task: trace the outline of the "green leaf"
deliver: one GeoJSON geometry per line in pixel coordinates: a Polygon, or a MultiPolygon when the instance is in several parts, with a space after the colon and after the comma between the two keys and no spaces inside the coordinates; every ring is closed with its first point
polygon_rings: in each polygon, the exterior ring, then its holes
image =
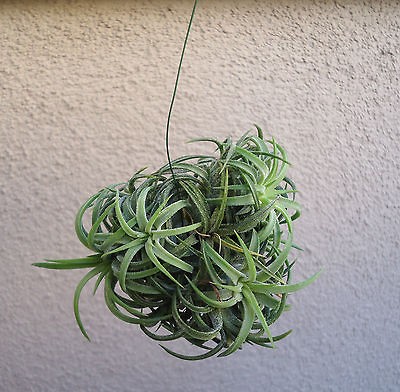
{"type": "Polygon", "coordinates": [[[238,283],[237,285],[230,285],[222,284],[218,282],[214,282],[211,284],[221,289],[226,289],[224,290],[230,291],[234,293],[241,293],[242,291],[243,284],[239,282],[238,283]]]}
{"type": "Polygon", "coordinates": [[[213,283],[221,283],[224,281],[219,276],[215,269],[213,264],[210,259],[205,249],[205,241],[202,241],[201,246],[203,259],[210,278],[213,283]]]}
{"type": "MultiPolygon", "coordinates": [[[[241,206],[254,205],[254,200],[252,194],[250,193],[251,194],[242,195],[227,197],[225,203],[226,206],[241,206]]],[[[218,204],[216,205],[221,205],[224,201],[224,199],[222,198],[210,198],[206,199],[209,204],[213,205],[218,204]]]]}
{"type": "Polygon", "coordinates": [[[201,222],[189,225],[175,228],[171,229],[153,230],[152,233],[152,238],[155,239],[161,239],[167,237],[171,237],[190,232],[195,230],[201,227],[202,223],[199,223],[201,222]]]}
{"type": "Polygon", "coordinates": [[[172,304],[171,306],[172,310],[172,314],[175,320],[184,332],[192,338],[198,340],[210,340],[216,337],[223,326],[222,321],[222,317],[220,322],[213,328],[211,328],[207,331],[201,331],[194,328],[185,323],[181,317],[177,308],[176,297],[175,293],[172,298],[172,304]]]}
{"type": "Polygon", "coordinates": [[[190,182],[179,181],[180,184],[184,189],[188,195],[192,202],[194,207],[198,210],[201,220],[204,232],[208,232],[210,224],[210,214],[209,207],[204,196],[196,186],[190,182]]]}
{"type": "Polygon", "coordinates": [[[223,151],[223,143],[214,138],[207,138],[203,137],[205,138],[197,138],[191,139],[187,142],[189,143],[200,142],[211,142],[216,144],[219,150],[223,151]]]}
{"type": "Polygon", "coordinates": [[[152,267],[154,268],[145,269],[138,271],[131,272],[127,272],[126,276],[126,280],[135,280],[145,278],[157,274],[159,271],[157,267],[152,267]]]}
{"type": "Polygon", "coordinates": [[[113,289],[112,277],[111,274],[108,274],[105,279],[105,285],[104,296],[106,304],[109,309],[116,317],[125,322],[133,324],[139,324],[149,326],[153,326],[166,317],[162,317],[152,318],[148,317],[139,311],[126,305],[114,292],[113,289]],[[119,308],[117,307],[116,302],[127,311],[133,315],[136,317],[132,317],[121,312],[119,308]]]}
{"type": "Polygon", "coordinates": [[[304,288],[309,285],[317,279],[321,272],[321,271],[301,282],[293,284],[281,285],[272,284],[258,283],[260,282],[249,283],[248,286],[253,292],[260,293],[268,293],[272,294],[287,293],[291,293],[299,290],[304,288]]]}
{"type": "Polygon", "coordinates": [[[151,233],[152,229],[153,226],[155,222],[160,215],[162,211],[169,201],[171,197],[171,195],[165,199],[159,206],[147,223],[145,227],[145,232],[147,233],[151,233]]]}
{"type": "MultiPolygon", "coordinates": [[[[257,337],[253,334],[249,334],[248,339],[248,341],[257,343],[258,344],[266,343],[270,342],[270,339],[269,338],[257,337]]],[[[292,331],[293,330],[288,330],[288,331],[282,334],[275,336],[273,336],[273,341],[275,342],[283,339],[289,335],[292,331]]],[[[269,345],[264,347],[268,347],[272,348],[272,346],[269,345]]]]}
{"type": "Polygon", "coordinates": [[[95,255],[92,255],[84,258],[70,259],[48,260],[44,262],[39,262],[31,264],[41,268],[52,269],[77,269],[94,267],[100,263],[101,263],[100,257],[99,253],[95,255]]]}
{"type": "Polygon", "coordinates": [[[259,254],[260,250],[260,240],[256,230],[254,229],[253,229],[250,243],[249,247],[249,251],[259,254]]]}
{"type": "Polygon", "coordinates": [[[77,236],[80,241],[84,246],[88,247],[87,238],[88,233],[87,232],[84,228],[82,221],[84,214],[86,211],[99,196],[101,192],[99,192],[89,198],[79,209],[75,219],[75,229],[77,236]]]}
{"type": "Polygon", "coordinates": [[[236,231],[240,233],[246,232],[251,230],[260,224],[268,215],[273,208],[275,204],[275,199],[269,203],[250,215],[249,215],[238,223],[226,225],[221,225],[220,230],[217,232],[221,235],[231,235],[236,231]]]}
{"type": "MultiPolygon", "coordinates": [[[[211,349],[210,348],[208,352],[198,355],[194,356],[185,355],[177,353],[162,345],[160,345],[166,352],[173,356],[183,360],[193,361],[206,359],[218,353],[224,346],[226,342],[226,339],[221,337],[220,341],[215,347],[211,349]]],[[[223,330],[221,330],[221,335],[223,334],[223,330]]]]}
{"type": "Polygon", "coordinates": [[[265,184],[268,186],[275,187],[279,185],[279,184],[285,177],[287,169],[290,164],[287,160],[287,157],[285,149],[281,146],[279,144],[275,143],[275,148],[279,151],[281,155],[281,159],[280,160],[285,163],[283,164],[282,165],[280,171],[276,174],[275,178],[273,178],[267,183],[265,184]]]}
{"type": "Polygon", "coordinates": [[[272,233],[275,226],[276,220],[277,219],[276,214],[272,209],[269,214],[267,222],[258,233],[259,238],[260,242],[264,242],[271,234],[272,233]]]}
{"type": "Polygon", "coordinates": [[[211,228],[210,231],[213,232],[217,230],[220,226],[223,220],[225,215],[225,211],[227,204],[228,194],[229,176],[228,169],[226,169],[222,171],[221,180],[221,185],[223,188],[221,200],[220,205],[216,208],[218,208],[216,217],[215,218],[211,224],[211,228]]]}
{"type": "Polygon", "coordinates": [[[134,291],[142,294],[151,295],[160,295],[161,291],[157,288],[150,286],[130,281],[126,281],[126,289],[130,291],[134,291]]]}
{"type": "Polygon", "coordinates": [[[257,135],[259,139],[263,140],[264,138],[263,132],[261,128],[256,124],[253,125],[256,127],[257,131],[257,135]]]}
{"type": "Polygon", "coordinates": [[[282,208],[278,205],[276,205],[276,211],[280,212],[285,219],[285,223],[287,224],[289,233],[291,233],[293,232],[293,228],[292,221],[286,210],[282,208]]]}
{"type": "Polygon", "coordinates": [[[245,173],[241,173],[241,175],[248,187],[251,193],[252,199],[253,199],[253,203],[257,211],[259,209],[260,201],[257,194],[257,189],[256,191],[257,184],[253,182],[249,176],[245,173]]]}
{"type": "Polygon", "coordinates": [[[234,284],[238,283],[239,278],[244,277],[245,279],[246,275],[239,271],[231,265],[221,256],[207,243],[205,243],[204,246],[205,251],[210,258],[213,262],[215,264],[227,275],[234,284]]]}
{"type": "Polygon", "coordinates": [[[102,257],[108,256],[108,255],[123,251],[124,250],[129,249],[133,247],[135,247],[144,243],[147,240],[144,238],[138,238],[127,243],[110,251],[104,253],[102,257]]]}
{"type": "Polygon", "coordinates": [[[256,298],[251,290],[247,286],[243,286],[243,293],[244,297],[248,300],[250,305],[253,309],[254,310],[256,315],[269,339],[273,348],[274,346],[273,338],[267,323],[263,314],[260,308],[256,298]]]}
{"type": "Polygon", "coordinates": [[[226,300],[215,300],[211,298],[202,291],[187,277],[186,278],[190,285],[195,292],[201,300],[202,300],[207,304],[215,308],[220,309],[232,307],[242,299],[242,295],[237,293],[234,293],[234,294],[230,299],[226,300]]]}
{"type": "Polygon", "coordinates": [[[183,240],[178,237],[179,244],[175,246],[174,250],[173,251],[174,255],[178,257],[182,257],[188,254],[196,254],[198,251],[192,247],[200,241],[192,234],[191,235],[183,240]]]}
{"type": "Polygon", "coordinates": [[[222,167],[219,173],[223,173],[225,170],[227,165],[232,158],[235,152],[235,147],[231,141],[231,139],[229,142],[229,146],[223,161],[224,162],[222,167]]]}
{"type": "Polygon", "coordinates": [[[183,288],[182,284],[177,281],[170,273],[160,262],[156,256],[153,250],[153,243],[150,238],[146,241],[145,245],[146,253],[147,255],[157,268],[165,275],[175,283],[179,286],[183,288]]]}
{"type": "Polygon", "coordinates": [[[91,279],[100,273],[109,266],[103,263],[97,266],[87,273],[81,280],[78,284],[75,290],[73,303],[75,319],[83,335],[90,341],[90,339],[83,325],[80,317],[79,308],[79,301],[82,289],[88,282],[91,279]]]}
{"type": "Polygon", "coordinates": [[[164,248],[161,245],[158,241],[154,241],[154,254],[161,259],[167,263],[180,269],[187,272],[193,272],[193,266],[182,260],[178,258],[169,252],[164,248]]]}
{"type": "Polygon", "coordinates": [[[276,273],[284,263],[287,258],[290,251],[293,239],[293,234],[289,233],[283,249],[279,254],[277,258],[268,266],[269,271],[273,273],[276,273]]]}
{"type": "Polygon", "coordinates": [[[49,269],[63,270],[78,269],[84,269],[93,267],[97,265],[99,263],[82,263],[80,264],[76,263],[72,265],[68,264],[53,263],[47,262],[36,262],[38,263],[33,263],[32,265],[37,267],[49,269]]]}
{"type": "Polygon", "coordinates": [[[259,172],[259,175],[258,182],[262,184],[267,177],[269,172],[269,170],[264,161],[263,161],[254,154],[243,148],[237,146],[236,148],[236,152],[243,156],[245,158],[249,161],[257,168],[259,172]]]}
{"type": "Polygon", "coordinates": [[[193,304],[193,300],[191,301],[186,299],[182,293],[181,289],[178,286],[177,288],[177,292],[180,299],[183,304],[189,309],[194,312],[199,313],[203,313],[203,314],[211,312],[213,308],[207,305],[208,306],[201,306],[195,305],[193,304]]]}
{"type": "MultiPolygon", "coordinates": [[[[271,180],[271,179],[275,179],[276,174],[278,169],[279,162],[277,159],[273,159],[272,162],[272,166],[271,166],[269,171],[268,176],[265,177],[264,181],[262,181],[262,183],[267,184],[269,184],[271,180]]],[[[273,151],[273,155],[277,156],[277,147],[276,143],[274,139],[272,139],[273,151]]]]}
{"type": "Polygon", "coordinates": [[[247,338],[249,333],[251,330],[254,320],[255,316],[255,312],[253,308],[250,304],[247,298],[243,298],[242,303],[243,308],[242,323],[239,332],[236,337],[235,341],[227,349],[218,356],[226,356],[234,352],[240,348],[247,338]]]}
{"type": "Polygon", "coordinates": [[[207,179],[207,174],[206,170],[205,170],[199,166],[194,164],[184,163],[175,163],[173,166],[174,169],[181,169],[192,172],[199,176],[201,178],[205,180],[207,179]]]}
{"type": "Polygon", "coordinates": [[[152,188],[146,187],[141,191],[137,200],[136,209],[136,215],[137,223],[140,229],[140,230],[144,231],[147,224],[148,223],[146,211],[146,198],[148,193],[151,189],[152,188]]]}
{"type": "Polygon", "coordinates": [[[184,335],[184,331],[181,330],[168,335],[160,335],[153,333],[146,328],[145,326],[141,325],[140,327],[145,334],[154,340],[159,341],[170,341],[175,340],[183,336],[184,335]]]}
{"type": "Polygon", "coordinates": [[[129,266],[130,263],[137,253],[142,249],[144,245],[143,242],[129,248],[125,254],[122,261],[119,274],[119,282],[121,287],[123,291],[126,291],[126,276],[129,266]]]}
{"type": "MultiPolygon", "coordinates": [[[[119,203],[119,193],[117,189],[117,191],[115,201],[115,209],[117,218],[121,226],[121,229],[129,236],[134,238],[143,237],[144,233],[133,230],[130,226],[125,220],[122,214],[119,203]]],[[[134,221],[136,224],[136,219],[134,221]]]]}
{"type": "Polygon", "coordinates": [[[235,233],[242,249],[247,263],[248,275],[248,276],[246,280],[247,281],[253,282],[256,278],[256,267],[252,256],[248,248],[242,239],[236,231],[235,233]]]}
{"type": "Polygon", "coordinates": [[[163,225],[170,219],[179,211],[184,208],[189,206],[188,202],[184,200],[180,200],[171,204],[162,211],[155,221],[153,226],[157,228],[158,229],[163,225]]]}
{"type": "Polygon", "coordinates": [[[250,165],[246,163],[239,161],[235,161],[231,160],[228,164],[229,167],[239,169],[239,172],[244,173],[245,173],[251,178],[252,182],[257,183],[258,179],[257,178],[257,171],[250,165]]]}
{"type": "MultiPolygon", "coordinates": [[[[113,233],[108,233],[110,237],[106,238],[100,248],[104,253],[108,250],[122,239],[127,234],[121,226],[118,230],[113,233]]],[[[134,217],[128,221],[127,224],[130,227],[136,225],[136,217],[134,217]]],[[[147,233],[142,233],[144,234],[137,237],[143,238],[148,235],[145,234],[147,233]]]]}
{"type": "Polygon", "coordinates": [[[101,224],[114,206],[113,204],[112,204],[107,207],[92,226],[88,234],[87,239],[87,244],[86,246],[91,249],[96,251],[97,249],[94,243],[94,236],[97,232],[101,224]]]}

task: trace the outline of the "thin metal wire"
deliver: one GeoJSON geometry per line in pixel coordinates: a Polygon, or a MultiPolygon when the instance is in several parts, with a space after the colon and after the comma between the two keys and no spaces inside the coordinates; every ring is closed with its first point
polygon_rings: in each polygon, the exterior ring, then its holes
{"type": "Polygon", "coordinates": [[[170,155],[169,142],[169,136],[170,122],[174,103],[177,91],[178,84],[183,60],[185,52],[188,39],[190,33],[193,20],[197,5],[198,1],[199,0],[195,0],[194,3],[186,35],[182,51],[177,73],[175,84],[172,97],[168,114],[166,129],[165,141],[167,157],[169,166],[173,179],[176,180],[172,166],[170,155]]]}

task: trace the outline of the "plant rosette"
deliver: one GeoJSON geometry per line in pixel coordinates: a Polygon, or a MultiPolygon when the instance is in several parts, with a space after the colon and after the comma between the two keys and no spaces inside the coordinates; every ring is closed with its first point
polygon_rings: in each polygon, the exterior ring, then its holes
{"type": "Polygon", "coordinates": [[[33,265],[50,269],[90,269],[77,286],[74,297],[74,312],[77,323],[84,336],[89,338],[82,323],[79,311],[79,300],[83,287],[93,278],[97,277],[94,293],[104,281],[104,295],[107,306],[114,315],[127,323],[138,324],[143,332],[152,339],[163,342],[182,338],[205,351],[195,356],[182,355],[162,346],[169,353],[179,358],[191,360],[203,359],[214,355],[225,356],[235,352],[246,342],[271,348],[291,331],[273,337],[269,327],[290,307],[286,302],[288,294],[307,286],[317,278],[317,273],[301,283],[291,283],[291,272],[294,262],[289,261],[290,250],[297,247],[293,241],[293,221],[300,216],[300,206],[295,200],[296,189],[294,183],[285,175],[289,166],[284,148],[272,140],[264,139],[262,130],[257,126],[257,135],[245,134],[235,144],[231,140],[197,139],[214,143],[217,148],[217,155],[182,156],[149,175],[140,169],[127,183],[108,186],[89,198],[78,211],[75,224],[76,233],[80,241],[94,253],[85,258],[41,261],[33,265]],[[83,222],[84,216],[91,211],[91,228],[85,228],[83,222]]]}

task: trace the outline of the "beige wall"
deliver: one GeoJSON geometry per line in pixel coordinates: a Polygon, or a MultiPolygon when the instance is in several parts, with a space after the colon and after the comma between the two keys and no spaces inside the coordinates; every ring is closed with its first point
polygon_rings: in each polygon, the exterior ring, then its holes
{"type": "Polygon", "coordinates": [[[73,221],[76,210],[88,196],[109,183],[127,180],[133,171],[146,165],[153,168],[165,162],[163,133],[179,55],[191,6],[190,1],[30,1],[0,2],[0,330],[0,391],[173,391],[271,390],[290,391],[396,391],[399,378],[399,260],[399,141],[400,3],[396,1],[277,1],[201,0],[194,24],[172,123],[172,155],[206,150],[206,146],[187,145],[184,141],[195,136],[238,136],[255,122],[269,130],[287,149],[293,166],[291,173],[299,188],[305,215],[296,225],[297,240],[304,248],[297,265],[298,280],[323,267],[324,275],[312,286],[292,296],[293,310],[285,315],[275,328],[276,333],[292,326],[296,331],[274,351],[248,346],[232,357],[193,364],[172,359],[136,328],[116,320],[106,309],[100,292],[94,299],[86,289],[82,298],[82,318],[94,342],[86,343],[74,322],[71,296],[82,272],[56,272],[34,269],[30,264],[41,259],[87,255],[74,236],[73,221]]]}

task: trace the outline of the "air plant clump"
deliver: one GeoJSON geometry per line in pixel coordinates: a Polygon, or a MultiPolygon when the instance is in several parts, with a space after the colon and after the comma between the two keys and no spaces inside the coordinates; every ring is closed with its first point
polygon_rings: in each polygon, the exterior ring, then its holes
{"type": "Polygon", "coordinates": [[[223,141],[207,139],[217,145],[218,156],[182,156],[149,175],[140,170],[126,183],[109,186],[90,197],[77,213],[75,227],[78,239],[93,252],[89,257],[67,260],[50,260],[34,265],[52,269],[68,269],[91,268],[77,286],[74,297],[74,313],[80,330],[88,338],[80,317],[78,305],[82,288],[96,276],[95,291],[103,281],[106,305],[117,318],[132,324],[138,324],[144,333],[151,338],[163,342],[182,338],[205,350],[202,354],[193,356],[182,355],[162,346],[168,353],[183,359],[203,359],[214,355],[225,356],[235,352],[246,342],[272,348],[276,342],[288,335],[291,331],[274,337],[269,328],[288,307],[286,303],[288,294],[304,287],[316,279],[317,274],[300,283],[291,283],[291,271],[293,264],[289,259],[291,249],[296,247],[293,242],[293,221],[300,216],[300,206],[295,200],[296,186],[286,175],[288,164],[285,149],[273,140],[265,140],[259,127],[256,135],[245,134],[234,144],[230,138],[223,141]],[[91,228],[85,228],[83,222],[84,216],[91,210],[91,228]]]}

